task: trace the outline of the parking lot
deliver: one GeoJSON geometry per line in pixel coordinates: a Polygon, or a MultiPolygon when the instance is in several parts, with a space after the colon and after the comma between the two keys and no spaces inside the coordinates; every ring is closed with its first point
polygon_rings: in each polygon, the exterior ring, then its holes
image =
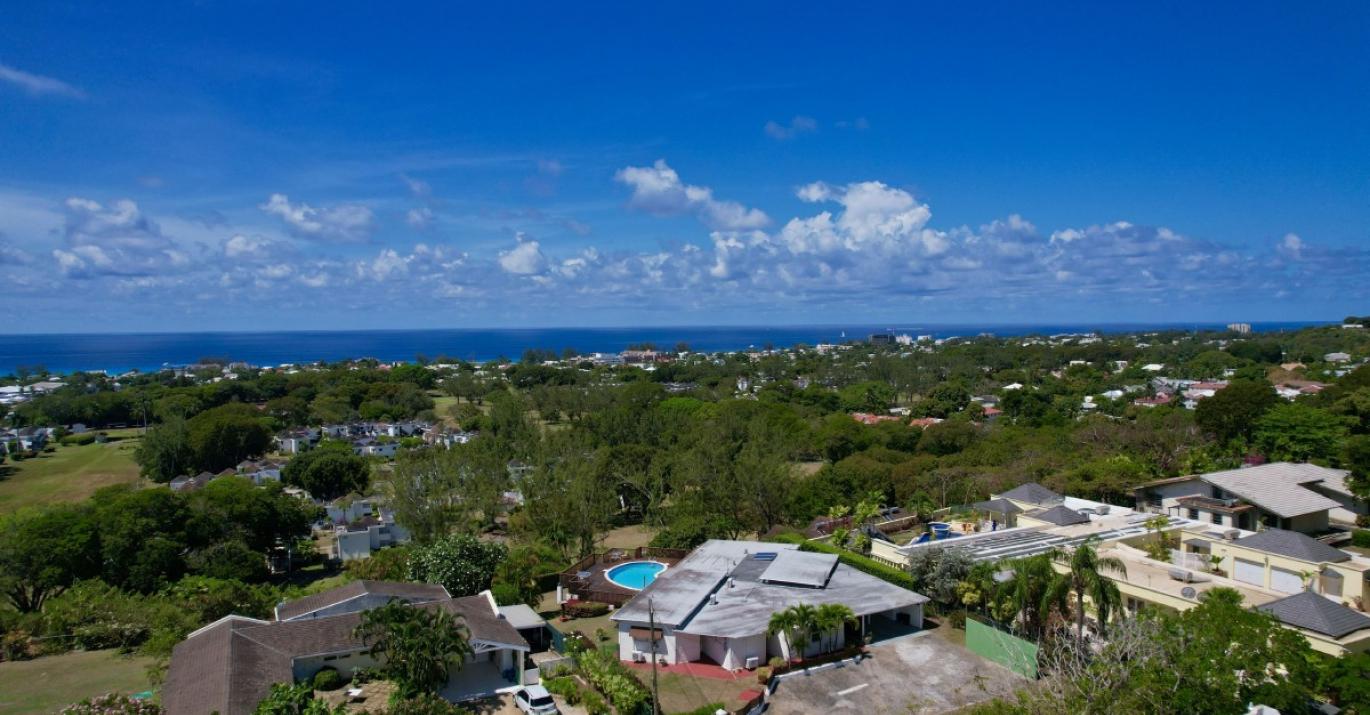
{"type": "Polygon", "coordinates": [[[1010,693],[1025,683],[1021,677],[999,665],[979,657],[962,646],[948,641],[932,630],[874,645],[869,648],[870,656],[862,661],[785,677],[772,695],[768,713],[775,715],[805,715],[815,713],[938,713],[954,710],[1010,693]]]}

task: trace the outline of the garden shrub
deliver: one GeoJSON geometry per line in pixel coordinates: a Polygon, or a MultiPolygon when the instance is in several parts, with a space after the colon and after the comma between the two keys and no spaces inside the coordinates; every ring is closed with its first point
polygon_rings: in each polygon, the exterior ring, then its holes
{"type": "Polygon", "coordinates": [[[565,615],[571,618],[592,618],[602,616],[608,613],[611,610],[609,604],[591,601],[571,600],[563,604],[562,610],[565,615]]]}
{"type": "Polygon", "coordinates": [[[1361,548],[1370,548],[1370,529],[1357,529],[1352,532],[1352,537],[1351,542],[1353,546],[1361,548]]]}
{"type": "Polygon", "coordinates": [[[342,687],[346,682],[343,676],[335,669],[330,667],[322,669],[315,674],[313,678],[313,686],[315,690],[324,691],[332,691],[342,687]]]}
{"type": "Polygon", "coordinates": [[[572,706],[580,705],[583,699],[583,690],[573,677],[557,677],[545,680],[541,683],[550,693],[561,696],[572,706]]]}
{"type": "Polygon", "coordinates": [[[500,582],[492,583],[490,590],[493,597],[498,605],[503,606],[514,605],[524,603],[517,587],[512,584],[500,582]]]}
{"type": "Polygon", "coordinates": [[[611,711],[605,699],[597,693],[592,691],[586,691],[582,701],[583,705],[589,715],[610,715],[611,711]]]}
{"type": "Polygon", "coordinates": [[[387,715],[470,715],[470,711],[452,703],[433,693],[423,693],[410,698],[397,701],[390,704],[387,715]]]}
{"type": "Polygon", "coordinates": [[[61,711],[61,715],[162,715],[163,709],[153,702],[135,699],[121,694],[112,693],[94,697],[66,707],[61,711]]]}
{"type": "Polygon", "coordinates": [[[578,656],[578,662],[584,675],[597,690],[604,695],[620,715],[634,715],[650,708],[651,694],[638,678],[620,662],[615,653],[600,651],[588,651],[578,656]]]}

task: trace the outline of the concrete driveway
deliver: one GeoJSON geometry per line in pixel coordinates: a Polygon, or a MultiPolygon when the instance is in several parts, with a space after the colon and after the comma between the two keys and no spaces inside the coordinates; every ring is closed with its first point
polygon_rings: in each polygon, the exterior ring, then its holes
{"type": "Polygon", "coordinates": [[[926,631],[869,647],[871,656],[856,664],[849,664],[783,677],[771,698],[771,715],[806,715],[816,713],[852,713],[875,714],[942,713],[1011,693],[1027,681],[1008,669],[984,659],[930,631],[926,631]]]}

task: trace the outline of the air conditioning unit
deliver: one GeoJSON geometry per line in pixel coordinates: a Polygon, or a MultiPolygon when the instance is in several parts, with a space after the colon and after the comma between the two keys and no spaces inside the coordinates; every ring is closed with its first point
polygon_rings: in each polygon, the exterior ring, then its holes
{"type": "Polygon", "coordinates": [[[1240,535],[1240,530],[1236,529],[1230,529],[1223,532],[1223,538],[1226,540],[1236,540],[1240,535]]]}
{"type": "Polygon", "coordinates": [[[759,666],[760,662],[760,658],[754,656],[752,657],[748,657],[745,662],[745,666],[747,670],[755,670],[759,666]]]}
{"type": "Polygon", "coordinates": [[[633,662],[638,663],[646,663],[646,654],[641,651],[634,651],[632,656],[633,662]]]}

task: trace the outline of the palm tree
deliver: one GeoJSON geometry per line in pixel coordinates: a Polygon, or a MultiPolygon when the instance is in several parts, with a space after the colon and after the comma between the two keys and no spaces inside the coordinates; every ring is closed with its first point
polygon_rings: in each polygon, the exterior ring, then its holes
{"type": "Polygon", "coordinates": [[[461,621],[445,610],[417,608],[399,601],[392,601],[383,606],[363,612],[354,632],[381,664],[381,669],[389,679],[394,681],[403,697],[412,697],[422,693],[435,693],[447,684],[451,667],[460,668],[472,653],[469,641],[469,631],[461,621]]]}
{"type": "Polygon", "coordinates": [[[817,624],[817,608],[807,604],[798,604],[788,609],[792,611],[799,643],[799,655],[803,657],[808,645],[815,641],[820,634],[817,624]]]}
{"type": "Polygon", "coordinates": [[[771,616],[768,623],[767,634],[771,636],[783,636],[791,651],[791,659],[793,655],[793,635],[797,628],[797,622],[791,609],[787,608],[780,611],[774,612],[771,616]]]}
{"type": "Polygon", "coordinates": [[[845,624],[856,619],[854,612],[848,607],[843,604],[823,604],[816,609],[815,622],[821,638],[831,636],[831,641],[823,643],[821,647],[824,652],[830,651],[829,643],[835,647],[836,635],[836,630],[845,626],[845,624]]]}
{"type": "Polygon", "coordinates": [[[1091,539],[1077,545],[1070,557],[1070,586],[1076,597],[1077,639],[1082,642],[1085,617],[1084,600],[1087,594],[1094,602],[1099,618],[1100,634],[1104,632],[1109,611],[1121,601],[1121,596],[1115,583],[1102,574],[1109,572],[1126,576],[1126,568],[1123,562],[1115,557],[1099,557],[1091,539]]]}
{"type": "Polygon", "coordinates": [[[1067,609],[1070,583],[1068,579],[1055,571],[1052,564],[1057,552],[1049,551],[1011,561],[1012,579],[1005,585],[1008,597],[1021,619],[1024,630],[1035,638],[1040,638],[1044,634],[1052,612],[1064,613],[1067,609]]]}

